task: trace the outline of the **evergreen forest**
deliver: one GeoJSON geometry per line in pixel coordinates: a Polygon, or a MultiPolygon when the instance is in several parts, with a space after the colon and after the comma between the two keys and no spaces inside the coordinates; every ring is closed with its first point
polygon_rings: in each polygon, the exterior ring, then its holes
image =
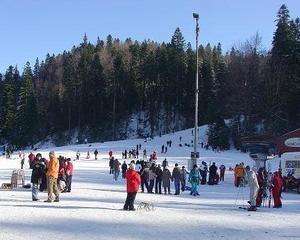
{"type": "MultiPolygon", "coordinates": [[[[15,66],[10,66],[0,77],[0,143],[7,143],[17,147],[32,145],[52,136],[58,145],[64,144],[71,140],[76,131],[80,140],[88,136],[90,141],[98,141],[124,139],[132,135],[133,130],[138,137],[144,137],[158,135],[193,127],[194,121],[196,54],[190,43],[186,42],[181,31],[178,27],[169,41],[160,43],[150,40],[140,42],[130,38],[123,41],[110,35],[104,39],[98,38],[96,43],[91,43],[85,34],[80,45],[57,55],[47,54],[44,60],[37,59],[32,67],[28,61],[21,71],[15,66]]],[[[209,143],[225,149],[229,148],[228,139],[264,133],[277,135],[300,127],[300,19],[291,19],[287,6],[282,5],[276,16],[276,29],[273,36],[272,48],[267,51],[261,49],[261,36],[257,33],[247,41],[224,52],[220,43],[215,46],[208,44],[199,48],[199,125],[209,124],[209,143]],[[230,123],[226,125],[224,119],[230,119],[230,123]]]]}

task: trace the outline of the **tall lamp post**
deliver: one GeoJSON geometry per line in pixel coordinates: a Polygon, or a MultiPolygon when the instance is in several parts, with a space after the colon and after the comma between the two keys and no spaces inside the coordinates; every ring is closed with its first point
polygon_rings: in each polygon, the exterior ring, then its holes
{"type": "Polygon", "coordinates": [[[199,18],[199,14],[197,13],[193,13],[193,17],[196,21],[196,78],[195,97],[195,117],[194,136],[194,150],[191,154],[191,159],[190,159],[188,167],[190,171],[193,167],[193,165],[197,164],[197,158],[199,158],[199,152],[197,152],[198,136],[198,96],[199,92],[198,81],[198,67],[199,69],[198,63],[199,65],[198,56],[198,44],[199,28],[199,24],[198,22],[199,18]]]}

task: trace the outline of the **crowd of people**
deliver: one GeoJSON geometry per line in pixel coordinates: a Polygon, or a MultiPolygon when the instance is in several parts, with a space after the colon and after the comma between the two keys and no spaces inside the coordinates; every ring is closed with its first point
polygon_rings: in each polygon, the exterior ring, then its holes
{"type": "Polygon", "coordinates": [[[49,160],[45,160],[40,153],[35,154],[31,153],[28,155],[29,165],[32,170],[31,178],[32,188],[32,201],[39,201],[38,195],[39,191],[42,192],[47,189],[48,194],[48,198],[44,202],[59,202],[59,192],[71,192],[72,181],[73,171],[73,164],[71,158],[67,158],[60,156],[56,158],[55,154],[52,150],[49,154],[49,160]],[[55,199],[53,198],[53,194],[55,195],[55,199]]]}
{"type": "MultiPolygon", "coordinates": [[[[114,181],[118,181],[119,177],[126,179],[128,195],[124,207],[125,210],[134,210],[134,200],[140,188],[142,193],[159,194],[171,194],[178,195],[182,192],[189,191],[191,195],[195,196],[199,195],[199,189],[200,185],[214,185],[224,180],[226,168],[223,163],[218,167],[215,162],[207,164],[204,160],[199,166],[194,165],[190,172],[185,169],[185,166],[179,166],[177,162],[173,168],[170,167],[166,158],[160,163],[157,162],[157,156],[154,150],[147,159],[147,152],[144,148],[142,157],[139,153],[143,150],[141,144],[137,144],[135,148],[122,152],[122,162],[113,156],[112,150],[109,151],[109,173],[113,175],[114,181]],[[171,190],[172,182],[174,186],[174,194],[171,190]],[[188,181],[191,186],[186,186],[188,181]],[[127,165],[126,160],[130,161],[127,165]]],[[[48,195],[46,202],[58,202],[60,192],[71,192],[73,169],[72,159],[61,156],[57,158],[52,150],[49,154],[49,160],[47,160],[39,153],[35,155],[31,152],[28,156],[28,162],[32,172],[31,180],[32,186],[32,201],[39,201],[38,193],[47,189],[48,195]]],[[[266,198],[272,194],[274,201],[274,207],[278,208],[282,207],[281,199],[281,190],[283,182],[280,171],[276,172],[272,175],[268,174],[264,168],[260,168],[256,173],[243,163],[236,165],[234,169],[230,167],[234,172],[234,185],[237,187],[244,187],[247,183],[250,189],[249,204],[250,204],[249,211],[256,211],[258,207],[262,206],[266,198]]],[[[162,147],[161,153],[166,153],[167,149],[172,147],[172,141],[167,141],[162,147]]],[[[25,160],[25,154],[19,151],[19,156],[22,170],[24,168],[25,160]]],[[[79,160],[81,152],[77,151],[75,159],[79,160]]],[[[95,148],[94,155],[96,160],[99,153],[95,148]]],[[[90,153],[88,150],[86,159],[90,159],[90,153]]],[[[183,138],[180,137],[180,143],[183,138]]]]}
{"type": "Polygon", "coordinates": [[[248,166],[244,167],[244,162],[236,165],[234,171],[234,185],[237,187],[244,187],[247,183],[250,189],[250,194],[248,203],[251,204],[247,211],[256,211],[257,207],[261,207],[262,205],[266,205],[266,201],[268,200],[268,204],[270,208],[272,196],[274,201],[273,208],[281,208],[282,206],[281,198],[281,194],[283,183],[283,179],[280,170],[273,173],[268,173],[264,167],[258,169],[257,173],[248,166]]]}
{"type": "MultiPolygon", "coordinates": [[[[206,162],[203,160],[200,166],[194,165],[192,170],[189,173],[184,166],[179,166],[177,162],[172,170],[166,158],[163,160],[161,164],[158,164],[156,160],[151,157],[147,160],[128,159],[131,160],[128,165],[125,160],[122,164],[119,160],[111,155],[109,157],[109,173],[113,175],[113,179],[117,181],[121,172],[122,178],[126,178],[126,174],[129,168],[130,164],[134,164],[134,169],[139,175],[141,179],[140,187],[142,193],[171,194],[171,183],[174,182],[174,195],[178,195],[182,192],[188,189],[191,195],[199,195],[199,191],[198,189],[200,184],[204,185],[205,184],[213,185],[218,184],[220,180],[224,182],[225,168],[224,164],[220,166],[220,176],[218,172],[218,168],[214,162],[208,167],[206,162]],[[185,185],[187,181],[191,183],[192,187],[190,188],[185,185]],[[208,174],[208,180],[206,179],[208,174]]],[[[172,144],[168,142],[168,147],[172,144]]]]}

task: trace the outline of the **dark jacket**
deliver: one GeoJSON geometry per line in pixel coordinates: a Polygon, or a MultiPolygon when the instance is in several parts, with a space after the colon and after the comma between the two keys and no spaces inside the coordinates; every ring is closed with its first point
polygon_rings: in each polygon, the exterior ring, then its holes
{"type": "Polygon", "coordinates": [[[43,176],[45,169],[45,163],[41,161],[36,160],[32,165],[32,172],[31,179],[31,183],[35,183],[38,184],[41,180],[43,176]]]}
{"type": "Polygon", "coordinates": [[[211,176],[215,176],[217,172],[217,167],[214,165],[212,165],[211,167],[210,165],[209,172],[211,176]]]}
{"type": "Polygon", "coordinates": [[[179,167],[174,167],[172,174],[172,181],[176,181],[176,182],[181,180],[181,176],[180,169],[179,167]]]}
{"type": "Polygon", "coordinates": [[[122,168],[122,172],[125,173],[127,170],[127,164],[125,163],[123,163],[121,167],[122,168]]]}
{"type": "Polygon", "coordinates": [[[156,168],[155,174],[156,172],[157,178],[155,179],[159,180],[163,180],[162,179],[163,172],[161,168],[156,168]]]}

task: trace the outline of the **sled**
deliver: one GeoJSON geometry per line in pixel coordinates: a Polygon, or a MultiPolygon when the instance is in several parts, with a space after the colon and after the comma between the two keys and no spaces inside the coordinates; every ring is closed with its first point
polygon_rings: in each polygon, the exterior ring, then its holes
{"type": "Polygon", "coordinates": [[[152,211],[154,210],[154,206],[152,202],[146,201],[142,201],[144,202],[140,202],[137,208],[139,210],[152,211]]]}

